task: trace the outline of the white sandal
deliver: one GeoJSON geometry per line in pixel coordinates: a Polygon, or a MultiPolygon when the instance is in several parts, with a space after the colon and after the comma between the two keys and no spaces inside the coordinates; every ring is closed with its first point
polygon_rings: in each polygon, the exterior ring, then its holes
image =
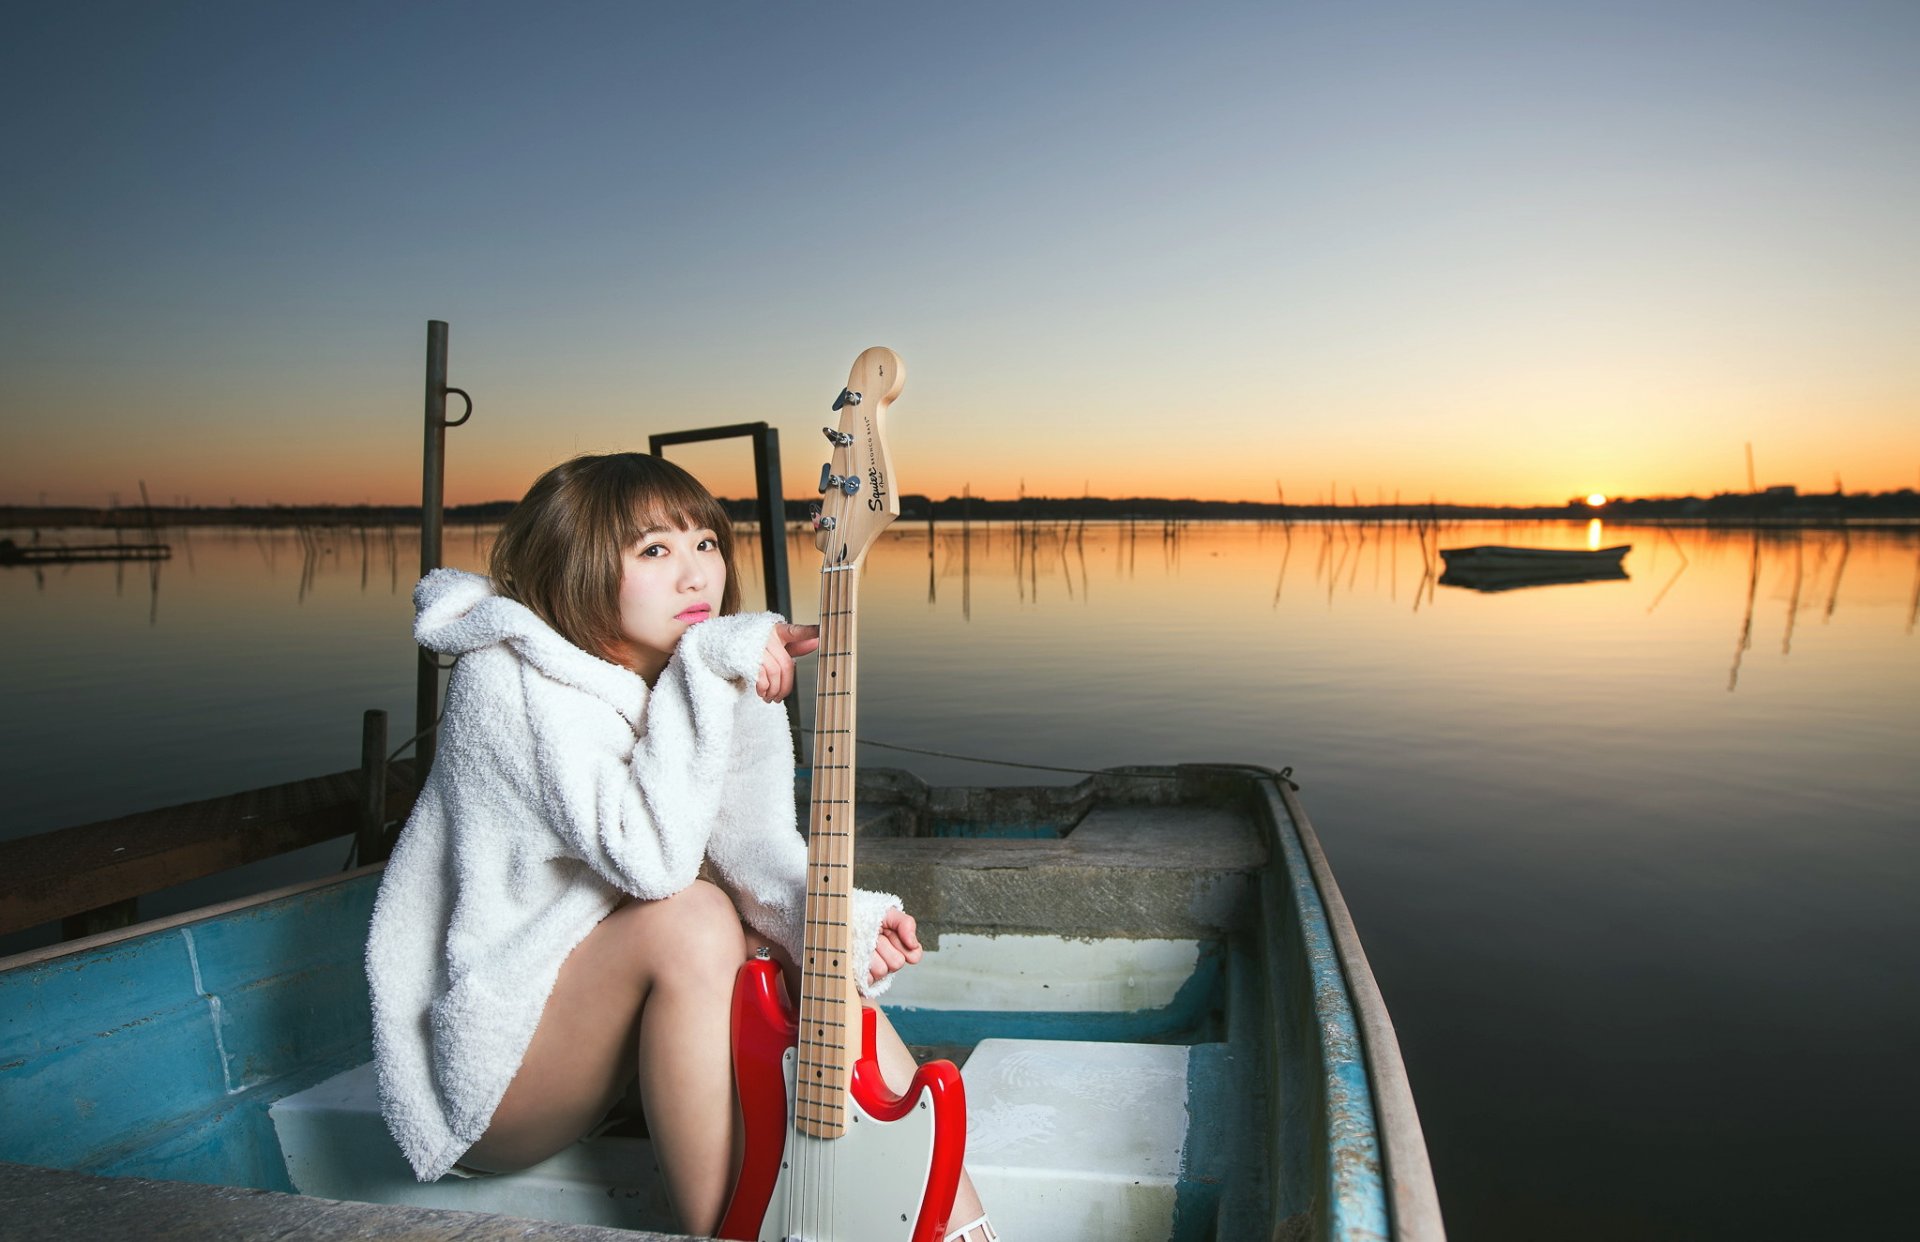
{"type": "Polygon", "coordinates": [[[998,1236],[985,1213],[978,1218],[951,1232],[945,1237],[945,1242],[998,1242],[998,1236]],[[976,1228],[982,1230],[978,1237],[968,1237],[976,1228]]]}

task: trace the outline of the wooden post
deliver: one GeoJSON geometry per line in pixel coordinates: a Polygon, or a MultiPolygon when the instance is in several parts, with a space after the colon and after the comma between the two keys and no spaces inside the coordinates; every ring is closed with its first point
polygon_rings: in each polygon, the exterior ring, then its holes
{"type": "Polygon", "coordinates": [[[63,918],[61,924],[61,936],[64,941],[130,926],[137,921],[137,896],[125,899],[63,918]]]}
{"type": "Polygon", "coordinates": [[[392,847],[385,834],[387,769],[387,715],[384,710],[372,709],[364,712],[360,775],[361,779],[360,819],[357,832],[356,855],[360,865],[386,861],[392,847]]]}

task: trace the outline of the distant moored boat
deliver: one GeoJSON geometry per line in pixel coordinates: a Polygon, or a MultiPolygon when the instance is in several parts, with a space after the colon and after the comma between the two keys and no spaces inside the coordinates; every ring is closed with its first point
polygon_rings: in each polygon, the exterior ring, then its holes
{"type": "Polygon", "coordinates": [[[1609,580],[1623,580],[1628,577],[1620,563],[1632,545],[1620,545],[1599,550],[1530,548],[1493,545],[1441,550],[1447,568],[1439,582],[1483,592],[1495,592],[1538,586],[1609,580]]]}
{"type": "Polygon", "coordinates": [[[1532,548],[1495,545],[1477,545],[1470,547],[1442,550],[1441,555],[1449,569],[1537,568],[1544,570],[1588,570],[1618,565],[1632,545],[1621,545],[1597,550],[1532,548]]]}

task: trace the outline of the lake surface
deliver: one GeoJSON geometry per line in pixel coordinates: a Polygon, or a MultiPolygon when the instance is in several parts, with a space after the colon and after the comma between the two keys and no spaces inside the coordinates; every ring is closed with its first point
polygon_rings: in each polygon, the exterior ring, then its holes
{"type": "MultiPolygon", "coordinates": [[[[1908,1231],[1907,1179],[1920,1160],[1909,1119],[1920,1108],[1920,647],[1920,534],[1912,530],[1766,531],[1474,524],[1422,531],[1403,526],[1151,525],[896,527],[874,551],[863,587],[862,732],[870,741],[1078,769],[1137,762],[1238,761],[1293,768],[1397,1024],[1454,1238],[1836,1238],[1908,1231]],[[1483,593],[1438,582],[1435,548],[1488,542],[1580,547],[1631,542],[1626,579],[1483,593]]],[[[409,593],[419,552],[411,533],[200,530],[167,532],[176,554],[167,564],[0,569],[4,672],[0,769],[11,797],[0,835],[17,835],[357,765],[362,710],[387,708],[395,745],[413,731],[409,593]]],[[[862,762],[906,767],[941,783],[1030,783],[1076,778],[867,746],[862,762]]],[[[247,869],[247,883],[340,866],[343,844],[247,869]]],[[[791,541],[798,614],[815,614],[811,542],[791,541]]],[[[491,531],[452,529],[447,561],[478,568],[491,531]]],[[[207,899],[204,884],[142,902],[148,915],[207,899]]],[[[760,598],[756,554],[746,544],[746,599],[760,598]]]]}

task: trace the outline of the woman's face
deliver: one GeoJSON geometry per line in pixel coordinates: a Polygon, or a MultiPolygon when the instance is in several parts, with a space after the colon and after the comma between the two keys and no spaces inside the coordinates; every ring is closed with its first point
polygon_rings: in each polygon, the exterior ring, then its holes
{"type": "Polygon", "coordinates": [[[651,681],[664,668],[681,637],[691,626],[718,614],[726,582],[726,566],[714,531],[706,528],[687,529],[656,528],[646,531],[623,554],[623,569],[618,601],[623,647],[612,654],[617,661],[651,681]]]}

